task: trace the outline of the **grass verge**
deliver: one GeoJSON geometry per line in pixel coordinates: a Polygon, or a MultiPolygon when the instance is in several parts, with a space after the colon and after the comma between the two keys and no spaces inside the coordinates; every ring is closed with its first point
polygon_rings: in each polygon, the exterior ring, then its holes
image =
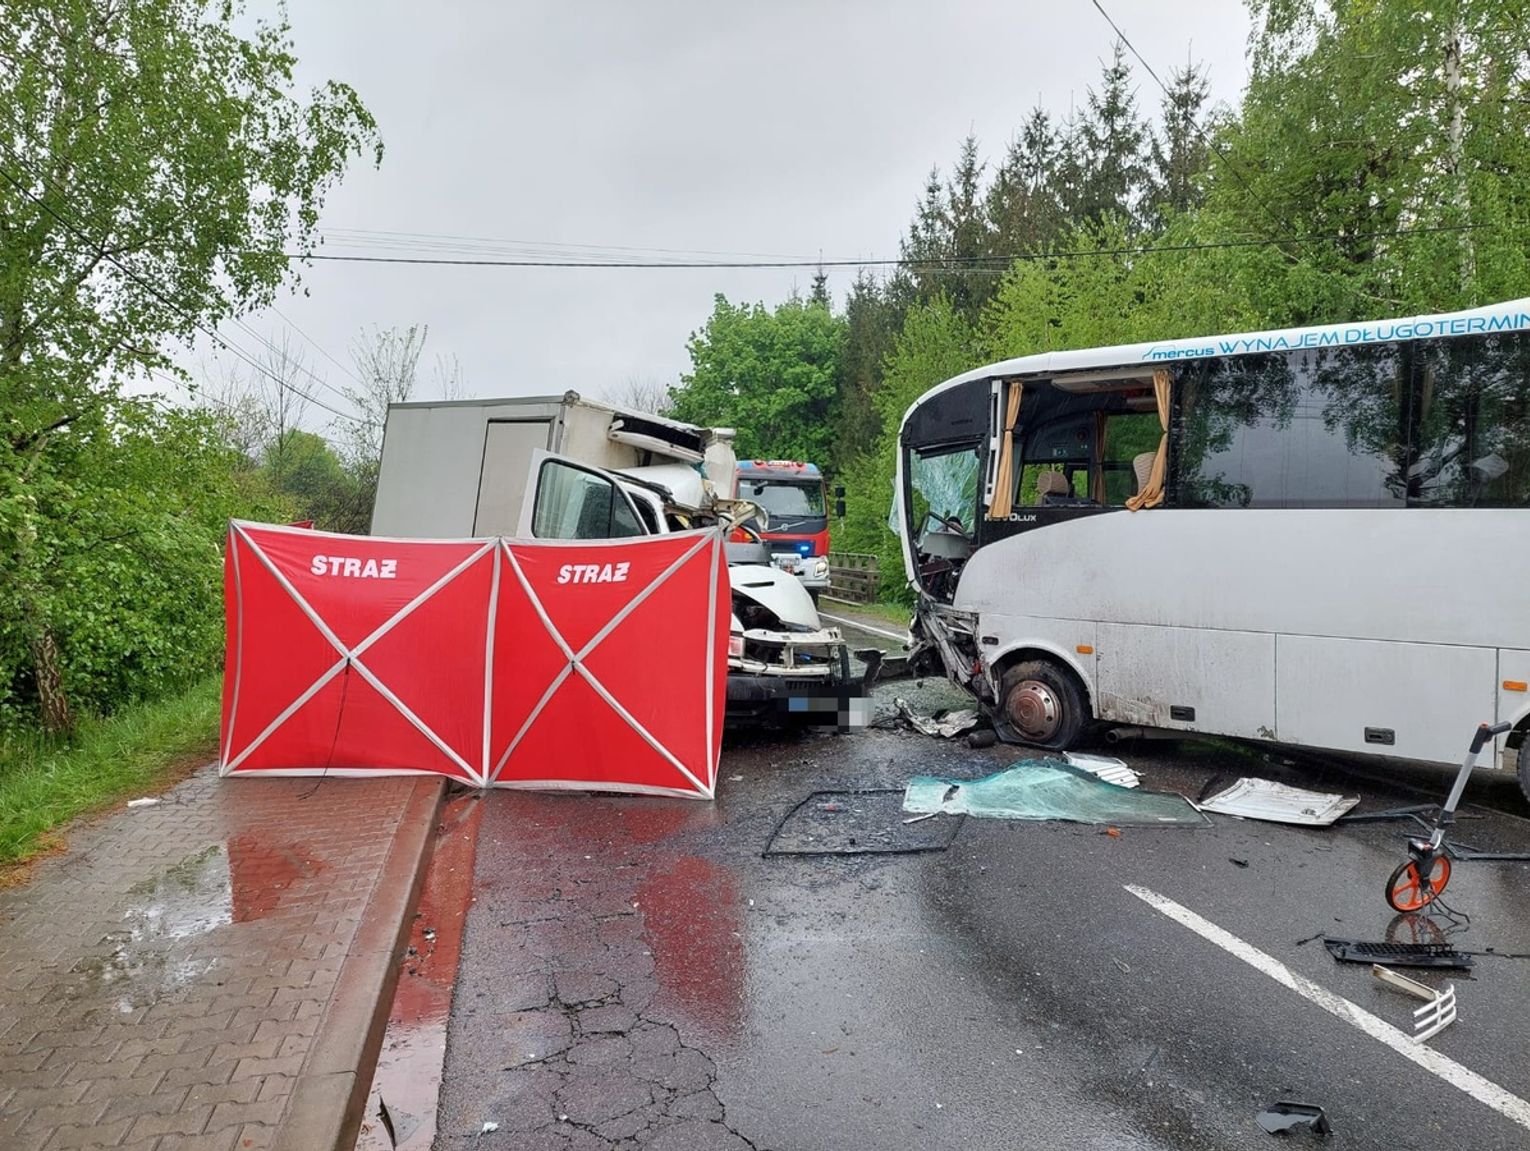
{"type": "Polygon", "coordinates": [[[841,614],[852,617],[857,615],[870,619],[878,619],[901,628],[906,628],[913,614],[912,608],[898,604],[882,603],[849,603],[825,597],[822,601],[822,609],[833,614],[841,614]]]}
{"type": "Polygon", "coordinates": [[[220,712],[220,677],[212,676],[179,695],[127,709],[107,719],[84,719],[68,742],[37,738],[0,745],[0,867],[13,865],[56,846],[55,829],[78,816],[174,782],[215,756],[220,712]]]}

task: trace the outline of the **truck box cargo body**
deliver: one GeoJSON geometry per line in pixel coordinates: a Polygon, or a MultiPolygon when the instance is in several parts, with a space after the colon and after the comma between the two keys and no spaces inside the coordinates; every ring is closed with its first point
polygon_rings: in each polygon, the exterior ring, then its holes
{"type": "Polygon", "coordinates": [[[595,403],[572,392],[556,397],[395,404],[389,408],[370,534],[406,538],[512,537],[593,539],[740,523],[754,542],[728,545],[732,608],[727,690],[729,719],[780,719],[861,726],[869,715],[864,685],[851,679],[848,651],[837,628],[824,628],[811,596],[796,577],[772,565],[768,548],[746,519],[755,509],[732,498],[737,464],[729,429],[709,429],[595,403]]]}
{"type": "Polygon", "coordinates": [[[370,534],[411,537],[476,537],[517,534],[532,453],[540,449],[614,472],[657,463],[700,463],[718,492],[732,489],[734,461],[730,434],[639,413],[622,412],[571,393],[557,396],[392,404],[389,408],[370,534]]]}

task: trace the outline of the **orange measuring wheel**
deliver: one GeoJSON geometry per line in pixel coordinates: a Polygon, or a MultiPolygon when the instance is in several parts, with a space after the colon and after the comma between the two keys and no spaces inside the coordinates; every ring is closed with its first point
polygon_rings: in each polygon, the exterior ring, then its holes
{"type": "Polygon", "coordinates": [[[1447,886],[1451,872],[1450,860],[1443,853],[1422,859],[1411,859],[1394,870],[1388,882],[1386,896],[1389,903],[1395,910],[1402,912],[1417,911],[1432,902],[1447,886]]]}

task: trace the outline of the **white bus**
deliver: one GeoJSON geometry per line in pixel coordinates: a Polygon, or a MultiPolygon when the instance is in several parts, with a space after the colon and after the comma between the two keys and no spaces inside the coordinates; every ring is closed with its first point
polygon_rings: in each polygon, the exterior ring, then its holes
{"type": "MultiPolygon", "coordinates": [[[[901,423],[895,506],[908,578],[918,591],[914,663],[934,664],[989,705],[1002,738],[1051,749],[1069,747],[1091,721],[1443,763],[1458,761],[1478,722],[1511,721],[1515,728],[1495,743],[1496,763],[1509,767],[1530,726],[1530,299],[1455,314],[1032,355],[975,369],[933,388],[909,409],[901,423]]],[[[1530,789],[1530,751],[1524,754],[1520,779],[1530,789]]]]}

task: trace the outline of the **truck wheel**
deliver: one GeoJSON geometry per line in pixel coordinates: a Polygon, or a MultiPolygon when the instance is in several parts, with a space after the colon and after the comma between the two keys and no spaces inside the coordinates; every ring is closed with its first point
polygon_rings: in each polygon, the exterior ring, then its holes
{"type": "Polygon", "coordinates": [[[1006,672],[1001,682],[999,706],[996,710],[994,726],[1001,739],[1008,743],[1026,744],[1049,750],[1061,750],[1071,747],[1080,736],[1087,717],[1082,693],[1072,675],[1051,661],[1033,660],[1017,664],[1006,672]]]}
{"type": "Polygon", "coordinates": [[[1527,731],[1516,753],[1517,757],[1516,763],[1519,785],[1526,800],[1530,803],[1530,732],[1527,731]]]}

